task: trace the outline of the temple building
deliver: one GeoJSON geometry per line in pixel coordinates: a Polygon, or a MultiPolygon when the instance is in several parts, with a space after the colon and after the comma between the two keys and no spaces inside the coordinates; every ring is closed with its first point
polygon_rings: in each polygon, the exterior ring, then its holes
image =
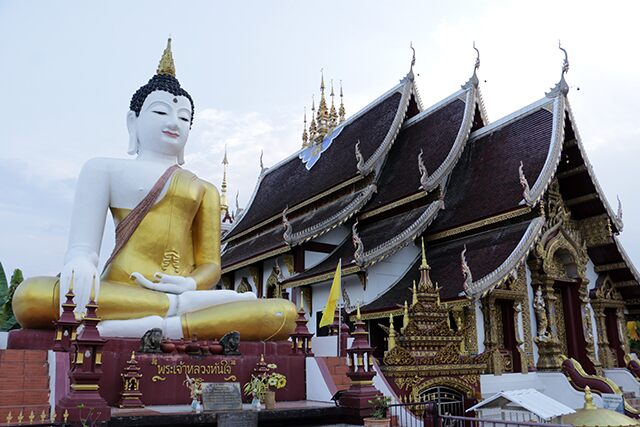
{"type": "Polygon", "coordinates": [[[478,80],[479,56],[470,79],[451,95],[432,106],[423,106],[414,79],[413,66],[400,82],[352,116],[346,116],[340,85],[340,107],[336,110],[332,84],[330,107],[326,99],[323,76],[317,112],[314,103],[308,125],[306,115],[301,150],[262,172],[249,203],[224,236],[222,287],[269,297],[284,296],[305,305],[314,342],[328,333],[318,326],[337,264],[341,261],[344,305],[347,321],[359,302],[382,373],[400,401],[434,395],[459,397],[466,407],[484,395],[511,388],[536,388],[573,408],[582,406],[581,379],[594,390],[604,383],[616,393],[640,394],[640,383],[626,367],[630,359],[624,323],[640,316],[640,276],[617,238],[623,227],[621,206],[614,212],[604,195],[586,155],[568,97],[566,53],[560,81],[537,101],[497,121],[488,120],[478,80]]]}

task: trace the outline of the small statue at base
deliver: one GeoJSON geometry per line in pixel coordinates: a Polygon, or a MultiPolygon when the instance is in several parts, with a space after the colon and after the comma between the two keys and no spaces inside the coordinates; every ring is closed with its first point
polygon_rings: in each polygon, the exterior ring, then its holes
{"type": "Polygon", "coordinates": [[[240,333],[236,331],[233,331],[226,334],[220,339],[220,343],[223,347],[223,355],[238,355],[242,354],[238,351],[240,340],[240,333]]]}
{"type": "Polygon", "coordinates": [[[143,336],[140,341],[140,347],[139,352],[144,353],[162,353],[161,343],[162,343],[163,334],[162,329],[158,328],[153,328],[146,332],[143,336]]]}

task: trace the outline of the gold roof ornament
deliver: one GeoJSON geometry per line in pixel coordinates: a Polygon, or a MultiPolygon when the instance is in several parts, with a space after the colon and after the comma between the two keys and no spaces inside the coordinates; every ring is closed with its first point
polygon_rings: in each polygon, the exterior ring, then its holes
{"type": "Polygon", "coordinates": [[[339,123],[345,122],[346,112],[343,100],[343,95],[342,80],[340,80],[340,106],[338,111],[339,117],[339,123]]]}
{"type": "Polygon", "coordinates": [[[227,186],[228,188],[227,181],[227,170],[228,164],[227,149],[227,145],[225,144],[224,152],[224,156],[222,161],[223,167],[223,179],[221,185],[220,203],[221,211],[228,215],[227,186]]]}
{"type": "Polygon", "coordinates": [[[302,148],[306,148],[309,144],[309,136],[307,130],[307,122],[306,111],[306,107],[304,107],[303,123],[302,144],[302,148]]]}
{"type": "Polygon", "coordinates": [[[336,110],[334,101],[335,95],[334,90],[333,79],[331,79],[331,90],[330,94],[331,100],[331,106],[329,112],[329,121],[331,128],[335,127],[338,123],[338,114],[336,110]]]}
{"type": "Polygon", "coordinates": [[[562,423],[580,427],[588,427],[605,426],[616,427],[640,425],[640,422],[625,415],[614,411],[602,408],[598,408],[593,402],[593,397],[590,388],[586,385],[584,395],[585,402],[582,409],[579,409],[574,413],[562,416],[562,423]]]}
{"type": "Polygon", "coordinates": [[[426,259],[425,249],[424,242],[424,237],[422,237],[421,240],[421,253],[422,259],[420,269],[430,269],[426,259]]]}
{"type": "Polygon", "coordinates": [[[174,63],[172,55],[171,44],[171,37],[169,37],[167,41],[167,45],[163,52],[161,59],[158,66],[156,74],[159,75],[168,75],[174,77],[176,76],[174,63]]]}
{"type": "Polygon", "coordinates": [[[393,315],[389,313],[389,324],[390,322],[388,339],[387,344],[388,342],[388,351],[390,351],[394,348],[396,347],[396,335],[393,320],[393,315]]]}

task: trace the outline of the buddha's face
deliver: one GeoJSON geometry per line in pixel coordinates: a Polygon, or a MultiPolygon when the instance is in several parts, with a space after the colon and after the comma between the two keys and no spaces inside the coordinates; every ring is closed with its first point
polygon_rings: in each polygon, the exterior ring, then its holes
{"type": "Polygon", "coordinates": [[[129,128],[130,132],[134,131],[137,138],[139,152],[146,150],[161,154],[178,156],[183,150],[188,137],[191,121],[191,105],[189,99],[183,96],[176,96],[166,91],[154,91],[148,95],[143,104],[139,116],[135,117],[135,113],[129,112],[129,128]]]}

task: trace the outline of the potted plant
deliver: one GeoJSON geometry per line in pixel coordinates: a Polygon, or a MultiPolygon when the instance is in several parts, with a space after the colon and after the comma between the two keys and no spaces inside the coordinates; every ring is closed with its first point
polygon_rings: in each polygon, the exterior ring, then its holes
{"type": "Polygon", "coordinates": [[[364,418],[364,423],[365,427],[369,426],[372,427],[390,427],[390,419],[387,415],[389,404],[391,402],[391,398],[387,396],[382,395],[378,395],[372,400],[367,401],[371,405],[372,411],[371,417],[364,418]]]}

